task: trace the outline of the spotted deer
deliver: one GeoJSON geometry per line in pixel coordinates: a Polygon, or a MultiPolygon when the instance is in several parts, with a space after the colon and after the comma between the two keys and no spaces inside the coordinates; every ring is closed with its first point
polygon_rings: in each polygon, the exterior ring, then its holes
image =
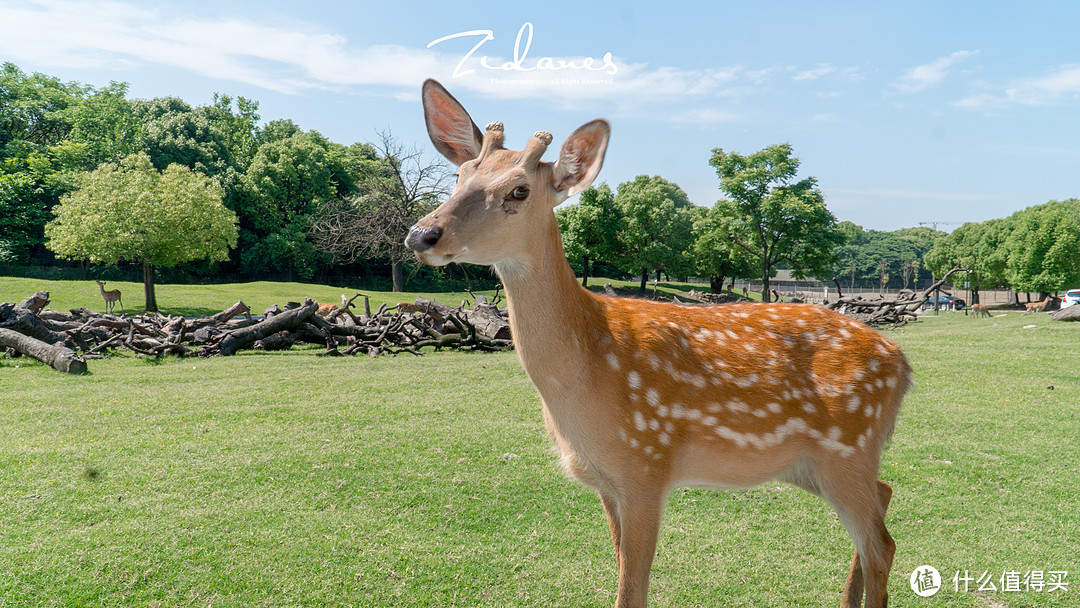
{"type": "Polygon", "coordinates": [[[982,304],[978,304],[976,303],[971,306],[972,315],[975,319],[981,316],[989,317],[991,316],[989,312],[988,307],[982,304]]]}
{"type": "Polygon", "coordinates": [[[567,473],[598,491],[615,548],[619,575],[616,608],[644,608],[666,494],[676,485],[744,488],[777,478],[824,498],[837,512],[856,547],[840,605],[851,608],[862,605],[864,588],[867,608],[887,606],[887,582],[896,547],[883,520],[893,490],[877,478],[881,451],[892,431],[903,395],[911,383],[911,370],[898,347],[867,326],[817,305],[779,303],[684,306],[599,295],[580,287],[567,263],[553,207],[589,186],[601,169],[610,133],[609,123],[597,119],[578,128],[563,144],[554,163],[540,160],[553,136],[538,131],[520,152],[505,149],[503,123],[493,122],[482,133],[459,102],[436,81],[427,80],[421,89],[427,129],[437,150],[460,169],[451,197],[410,229],[405,242],[424,263],[439,266],[454,262],[494,266],[508,297],[510,326],[519,358],[540,395],[545,423],[567,473]]]}
{"type": "Polygon", "coordinates": [[[1044,300],[1039,302],[1030,302],[1025,304],[1026,309],[1024,315],[1043,312],[1048,305],[1056,299],[1051,295],[1044,300]]]}
{"type": "Polygon", "coordinates": [[[123,306],[121,298],[121,291],[117,289],[109,290],[104,289],[105,282],[95,280],[95,282],[99,287],[100,293],[104,300],[107,314],[111,314],[114,309],[117,302],[119,302],[121,306],[121,310],[123,310],[123,306]]]}

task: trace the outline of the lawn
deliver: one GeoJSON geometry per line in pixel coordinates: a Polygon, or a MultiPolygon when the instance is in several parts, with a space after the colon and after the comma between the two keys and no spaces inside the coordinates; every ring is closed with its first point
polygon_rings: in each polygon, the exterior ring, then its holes
{"type": "MultiPolygon", "coordinates": [[[[543,429],[537,396],[513,353],[429,353],[424,356],[321,358],[317,349],[152,363],[123,354],[92,363],[88,376],[66,376],[27,359],[0,359],[0,606],[606,606],[614,603],[615,561],[596,495],[561,475],[543,429]]],[[[882,477],[896,490],[887,523],[899,546],[889,589],[895,606],[1040,607],[1080,605],[1080,377],[1073,354],[1080,348],[1080,324],[1051,323],[1048,314],[979,319],[947,313],[887,334],[904,347],[918,377],[883,459],[882,477]],[[1002,591],[1003,574],[1066,571],[1067,590],[1002,591]],[[919,598],[909,589],[908,576],[922,564],[935,565],[945,582],[936,597],[919,598]]],[[[652,580],[651,607],[838,605],[852,546],[834,514],[819,499],[779,483],[748,491],[676,490],[669,499],[652,580]]],[[[313,286],[245,284],[251,293],[185,286],[176,305],[210,312],[241,298],[257,307],[317,294],[313,286]]],[[[30,287],[0,280],[0,301],[20,299],[30,287]]],[[[89,305],[97,286],[86,295],[53,294],[61,307],[89,305]]]]}
{"type": "MultiPolygon", "coordinates": [[[[341,293],[351,297],[358,291],[350,288],[300,283],[259,281],[255,282],[201,285],[157,284],[155,290],[159,311],[165,315],[206,316],[219,312],[242,299],[256,315],[275,304],[281,306],[290,301],[302,301],[306,296],[321,302],[341,303],[341,293]]],[[[60,281],[0,276],[0,302],[18,302],[39,290],[49,291],[52,309],[62,310],[84,307],[97,311],[104,311],[104,302],[94,281],[60,281]]],[[[392,306],[400,302],[413,302],[418,295],[456,306],[466,299],[472,302],[473,296],[466,292],[407,292],[403,293],[363,291],[369,298],[373,312],[382,304],[392,306]]],[[[142,282],[106,282],[106,290],[118,289],[122,291],[123,313],[141,313],[144,308],[144,288],[142,282]]],[[[691,289],[708,290],[708,286],[661,282],[655,286],[655,292],[662,295],[679,295],[691,289]]],[[[589,283],[590,290],[601,291],[604,283],[612,283],[616,288],[637,289],[638,283],[593,277],[589,283]]],[[[475,294],[491,299],[495,294],[494,290],[476,290],[475,294]]],[[[363,297],[354,301],[359,310],[363,310],[363,297]]],[[[651,282],[648,291],[653,292],[654,286],[651,282]]],[[[115,313],[122,313],[118,304],[115,313]]]]}

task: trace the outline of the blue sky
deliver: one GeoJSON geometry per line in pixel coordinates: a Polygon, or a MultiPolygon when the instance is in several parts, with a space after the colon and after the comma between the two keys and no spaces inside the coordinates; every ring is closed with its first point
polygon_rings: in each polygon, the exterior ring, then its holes
{"type": "Polygon", "coordinates": [[[610,119],[614,134],[600,179],[614,186],[639,174],[658,174],[682,186],[697,205],[711,205],[721,196],[708,160],[713,147],[748,154],[773,143],[790,142],[801,161],[800,176],[816,176],[833,215],[881,231],[939,221],[939,229],[1004,216],[1027,206],[1080,195],[1080,46],[1076,39],[1080,2],[617,2],[477,3],[217,1],[135,2],[124,0],[0,0],[0,61],[93,86],[128,81],[132,98],[178,96],[195,105],[210,103],[214,91],[258,100],[263,121],[287,117],[342,144],[372,140],[387,127],[400,139],[434,153],[424,130],[418,92],[423,78],[436,77],[462,101],[480,127],[495,119],[506,123],[508,147],[520,148],[536,129],[552,131],[557,143],[577,126],[598,116],[610,119]]]}

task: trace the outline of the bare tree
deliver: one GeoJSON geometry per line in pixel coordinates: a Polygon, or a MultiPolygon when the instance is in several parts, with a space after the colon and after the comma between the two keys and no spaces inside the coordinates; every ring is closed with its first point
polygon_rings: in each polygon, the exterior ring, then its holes
{"type": "Polygon", "coordinates": [[[360,181],[358,194],[333,199],[323,204],[317,212],[311,231],[316,247],[332,255],[335,260],[346,263],[369,257],[387,258],[392,268],[393,291],[404,290],[403,263],[413,257],[411,250],[404,246],[404,239],[410,226],[437,206],[442,198],[450,194],[452,170],[444,161],[425,159],[417,147],[406,148],[387,130],[379,133],[379,141],[375,146],[381,156],[376,164],[360,181]]]}

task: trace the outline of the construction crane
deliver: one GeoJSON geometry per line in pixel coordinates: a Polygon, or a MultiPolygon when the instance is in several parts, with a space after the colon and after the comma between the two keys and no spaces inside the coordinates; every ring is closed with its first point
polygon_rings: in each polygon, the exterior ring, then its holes
{"type": "Polygon", "coordinates": [[[922,222],[918,222],[920,226],[931,226],[933,230],[937,231],[938,224],[946,225],[947,224],[960,224],[963,222],[947,221],[926,221],[922,222]]]}

